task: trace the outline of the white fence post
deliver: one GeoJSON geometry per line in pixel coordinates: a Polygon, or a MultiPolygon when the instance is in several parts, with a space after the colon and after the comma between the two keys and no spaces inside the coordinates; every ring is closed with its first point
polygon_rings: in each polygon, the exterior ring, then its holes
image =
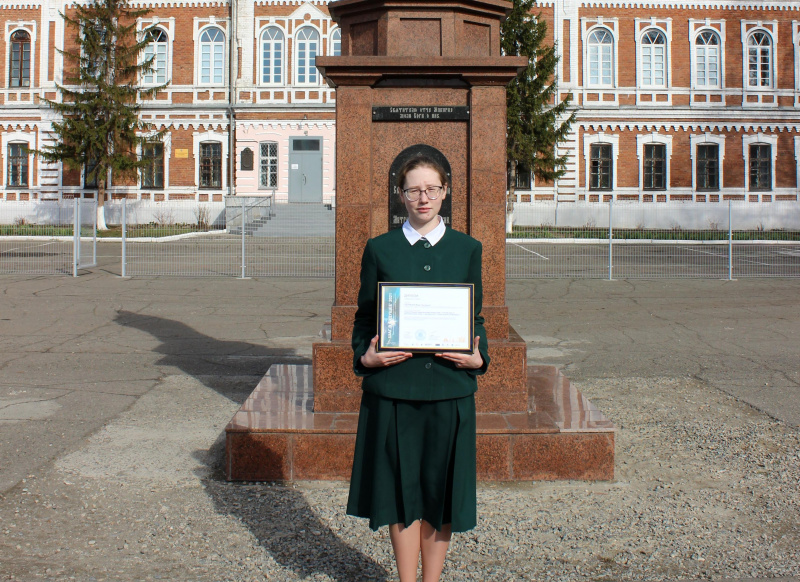
{"type": "Polygon", "coordinates": [[[732,280],[732,202],[733,201],[729,200],[728,211],[728,276],[729,274],[728,281],[732,280]]]}
{"type": "Polygon", "coordinates": [[[121,253],[121,276],[126,278],[126,234],[127,226],[126,222],[127,218],[127,195],[123,200],[122,208],[121,231],[121,246],[122,244],[121,253]]]}
{"type": "Polygon", "coordinates": [[[80,222],[81,224],[80,215],[81,210],[80,203],[80,197],[75,197],[73,205],[74,209],[73,224],[73,277],[78,277],[78,266],[80,262],[80,222]]]}
{"type": "Polygon", "coordinates": [[[609,202],[609,216],[608,239],[609,239],[608,246],[609,251],[608,264],[608,279],[613,281],[613,195],[609,202]]]}
{"type": "Polygon", "coordinates": [[[245,239],[246,205],[246,199],[243,195],[241,198],[241,279],[246,279],[246,252],[245,239]]]}

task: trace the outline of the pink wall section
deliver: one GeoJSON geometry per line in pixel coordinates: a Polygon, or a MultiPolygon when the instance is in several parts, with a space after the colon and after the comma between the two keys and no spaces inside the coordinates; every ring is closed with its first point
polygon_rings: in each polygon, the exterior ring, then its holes
{"type": "Polygon", "coordinates": [[[322,194],[324,203],[335,203],[335,126],[333,122],[297,121],[286,122],[277,121],[236,126],[236,194],[254,196],[271,193],[271,189],[259,189],[259,159],[261,142],[278,142],[278,185],[275,198],[279,201],[288,201],[290,137],[318,137],[322,139],[322,194]],[[253,171],[241,171],[241,152],[248,147],[254,152],[253,171]]]}

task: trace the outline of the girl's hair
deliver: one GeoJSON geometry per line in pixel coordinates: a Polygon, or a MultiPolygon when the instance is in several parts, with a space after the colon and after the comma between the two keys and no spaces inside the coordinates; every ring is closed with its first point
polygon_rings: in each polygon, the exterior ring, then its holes
{"type": "Polygon", "coordinates": [[[432,158],[424,154],[420,154],[408,159],[401,167],[398,173],[396,186],[399,193],[403,188],[406,180],[407,174],[413,170],[423,167],[429,168],[435,171],[439,176],[443,186],[447,184],[447,175],[445,170],[442,165],[432,158]]]}

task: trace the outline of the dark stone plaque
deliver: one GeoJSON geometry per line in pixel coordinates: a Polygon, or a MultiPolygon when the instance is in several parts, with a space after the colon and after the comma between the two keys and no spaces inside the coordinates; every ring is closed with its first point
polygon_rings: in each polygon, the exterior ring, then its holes
{"type": "Polygon", "coordinates": [[[254,164],[254,156],[253,151],[249,148],[245,148],[241,153],[241,160],[240,164],[241,170],[245,171],[249,171],[253,170],[254,164]]]}
{"type": "Polygon", "coordinates": [[[469,107],[465,106],[373,106],[372,111],[372,121],[469,121],[469,107]]]}
{"type": "Polygon", "coordinates": [[[451,226],[451,217],[452,213],[451,198],[452,181],[450,164],[446,157],[437,149],[424,144],[417,144],[402,151],[395,159],[390,167],[388,196],[389,204],[389,222],[388,229],[391,230],[402,227],[408,216],[402,197],[402,193],[398,192],[395,185],[397,175],[400,169],[407,160],[418,155],[425,155],[440,163],[446,172],[448,185],[447,194],[443,202],[439,213],[447,227],[451,226]]]}

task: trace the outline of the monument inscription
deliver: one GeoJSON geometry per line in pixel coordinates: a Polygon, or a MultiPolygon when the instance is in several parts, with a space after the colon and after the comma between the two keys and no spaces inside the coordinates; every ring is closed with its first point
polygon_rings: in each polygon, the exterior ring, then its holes
{"type": "Polygon", "coordinates": [[[373,106],[372,111],[373,121],[469,121],[469,107],[465,106],[373,106]]]}

